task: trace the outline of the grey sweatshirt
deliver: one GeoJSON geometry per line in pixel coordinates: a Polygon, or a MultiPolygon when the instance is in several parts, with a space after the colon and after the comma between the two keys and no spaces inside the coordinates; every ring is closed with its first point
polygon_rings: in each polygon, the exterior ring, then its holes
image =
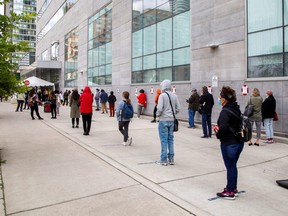
{"type": "Polygon", "coordinates": [[[171,107],[168,96],[165,92],[166,92],[169,94],[175,115],[180,111],[180,104],[177,95],[167,90],[164,92],[159,96],[157,108],[157,116],[159,116],[159,121],[173,121],[174,119],[171,107]]]}

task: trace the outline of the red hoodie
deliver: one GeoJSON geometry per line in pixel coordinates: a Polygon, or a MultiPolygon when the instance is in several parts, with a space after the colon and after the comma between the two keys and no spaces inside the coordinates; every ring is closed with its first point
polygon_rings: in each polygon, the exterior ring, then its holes
{"type": "Polygon", "coordinates": [[[80,110],[81,114],[92,114],[93,110],[92,107],[93,101],[93,97],[90,87],[86,86],[84,89],[84,90],[80,97],[80,110]]]}
{"type": "Polygon", "coordinates": [[[146,97],[145,93],[140,93],[137,97],[138,101],[138,104],[142,104],[145,108],[146,106],[146,97]]]}

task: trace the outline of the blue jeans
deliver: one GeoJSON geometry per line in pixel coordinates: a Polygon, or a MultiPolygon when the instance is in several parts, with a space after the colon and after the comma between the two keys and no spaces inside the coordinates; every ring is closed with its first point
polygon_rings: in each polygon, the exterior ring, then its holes
{"type": "Polygon", "coordinates": [[[237,162],[242,151],[244,146],[244,143],[239,144],[238,142],[237,144],[223,145],[221,145],[221,149],[222,155],[227,172],[227,183],[226,188],[229,192],[233,192],[237,187],[238,172],[237,167],[237,162]]]}
{"type": "Polygon", "coordinates": [[[188,109],[189,119],[189,127],[195,127],[194,120],[195,115],[195,111],[192,109],[188,109]]]}
{"type": "Polygon", "coordinates": [[[162,162],[166,162],[168,156],[168,159],[174,159],[174,130],[173,132],[174,125],[174,121],[160,121],[158,127],[159,135],[161,143],[161,153],[160,157],[162,162]]]}
{"type": "Polygon", "coordinates": [[[273,138],[273,132],[274,134],[273,129],[273,118],[265,118],[267,119],[262,119],[264,120],[264,124],[266,136],[267,140],[269,138],[273,138]]]}
{"type": "Polygon", "coordinates": [[[211,138],[212,133],[211,118],[211,114],[202,114],[202,123],[203,135],[206,137],[210,136],[211,138]]]}

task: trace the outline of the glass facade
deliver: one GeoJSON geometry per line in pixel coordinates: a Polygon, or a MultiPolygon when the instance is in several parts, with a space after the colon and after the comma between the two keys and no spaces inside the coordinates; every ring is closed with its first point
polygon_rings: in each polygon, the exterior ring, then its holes
{"type": "Polygon", "coordinates": [[[190,81],[190,0],[133,0],[132,47],[132,83],[147,83],[160,82],[164,79],[169,79],[173,81],[190,81]]]}
{"type": "Polygon", "coordinates": [[[282,77],[288,75],[287,54],[288,56],[288,30],[287,32],[288,24],[288,0],[276,0],[272,1],[268,0],[247,0],[247,5],[248,27],[247,25],[248,39],[248,78],[265,77],[282,77]]]}
{"type": "Polygon", "coordinates": [[[65,37],[65,54],[64,73],[64,86],[67,87],[77,87],[77,81],[76,83],[77,78],[78,66],[78,43],[79,39],[78,30],[77,28],[69,32],[65,37]]]}
{"type": "Polygon", "coordinates": [[[112,3],[111,3],[89,18],[88,37],[89,42],[88,43],[88,85],[106,85],[111,84],[112,80],[111,81],[112,73],[112,3]]]}

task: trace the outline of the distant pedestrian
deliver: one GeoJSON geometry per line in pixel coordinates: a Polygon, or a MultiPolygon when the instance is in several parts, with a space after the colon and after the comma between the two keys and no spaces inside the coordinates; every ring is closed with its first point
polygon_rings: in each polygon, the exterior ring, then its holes
{"type": "Polygon", "coordinates": [[[108,95],[103,88],[102,90],[101,88],[100,99],[101,106],[102,112],[102,114],[107,113],[108,113],[106,104],[107,104],[108,99],[108,95]]]}
{"type": "Polygon", "coordinates": [[[68,106],[68,100],[69,94],[67,88],[63,95],[63,100],[64,98],[63,102],[63,106],[66,106],[64,105],[68,106]]]}
{"type": "Polygon", "coordinates": [[[34,115],[34,111],[35,111],[37,116],[39,120],[43,120],[44,119],[40,116],[39,111],[38,104],[42,104],[40,100],[39,101],[38,96],[34,88],[32,89],[31,89],[28,95],[28,103],[30,107],[32,120],[35,120],[34,115]]]}
{"type": "Polygon", "coordinates": [[[199,101],[201,109],[202,117],[202,124],[203,136],[200,137],[203,138],[207,138],[212,136],[212,125],[211,121],[212,113],[212,109],[214,105],[214,100],[213,95],[208,92],[208,90],[207,86],[203,86],[202,89],[202,94],[199,101]]]}
{"type": "Polygon", "coordinates": [[[22,109],[29,109],[28,102],[28,97],[29,91],[26,91],[25,94],[24,104],[24,108],[22,109]]]}
{"type": "Polygon", "coordinates": [[[17,105],[16,112],[20,111],[19,110],[19,108],[22,113],[23,109],[23,105],[25,100],[25,94],[24,93],[20,93],[18,94],[17,95],[17,105]]]}
{"type": "Polygon", "coordinates": [[[116,98],[113,91],[111,91],[109,97],[108,96],[109,109],[110,113],[110,117],[114,117],[115,113],[115,103],[117,99],[116,98]]]}
{"type": "Polygon", "coordinates": [[[83,125],[83,129],[84,131],[83,135],[89,135],[91,127],[92,117],[93,112],[92,109],[93,99],[93,95],[89,86],[85,86],[84,90],[80,97],[80,112],[82,116],[83,125]]]}
{"type": "Polygon", "coordinates": [[[56,112],[58,116],[60,113],[60,109],[62,102],[61,104],[61,99],[60,92],[57,90],[55,90],[56,102],[56,112]]]}
{"type": "Polygon", "coordinates": [[[140,115],[142,115],[147,105],[147,100],[146,95],[144,91],[144,89],[142,89],[138,92],[141,93],[137,96],[138,102],[137,117],[138,118],[140,118],[140,115]]]}
{"type": "Polygon", "coordinates": [[[221,151],[227,173],[227,182],[226,186],[222,192],[217,193],[217,197],[221,197],[234,200],[238,193],[237,186],[238,172],[237,167],[237,163],[244,146],[244,143],[240,141],[239,137],[235,135],[234,131],[240,131],[242,123],[241,116],[241,112],[238,105],[236,101],[237,100],[235,90],[234,90],[228,86],[223,86],[219,98],[220,98],[220,102],[223,108],[220,113],[217,123],[219,127],[218,131],[215,130],[217,138],[220,139],[221,145],[221,151]]]}
{"type": "Polygon", "coordinates": [[[189,120],[189,124],[188,128],[195,128],[195,125],[194,120],[195,114],[199,109],[199,101],[200,97],[197,92],[197,89],[193,88],[195,89],[192,89],[190,98],[185,101],[188,103],[188,110],[189,120]]]}
{"type": "Polygon", "coordinates": [[[129,92],[125,91],[122,93],[123,99],[118,104],[116,111],[116,113],[118,124],[119,131],[120,131],[124,138],[124,140],[122,144],[125,146],[133,144],[132,143],[132,137],[129,137],[129,124],[131,119],[129,118],[124,118],[122,114],[125,103],[132,106],[131,101],[129,97],[129,92]]]}
{"type": "Polygon", "coordinates": [[[79,108],[80,104],[80,96],[77,89],[74,89],[72,92],[70,102],[69,104],[70,108],[70,117],[72,120],[72,128],[74,128],[75,126],[75,121],[76,119],[76,128],[79,128],[79,124],[80,112],[79,108]]]}
{"type": "Polygon", "coordinates": [[[158,129],[161,145],[161,152],[159,164],[166,166],[169,164],[174,166],[174,120],[173,111],[175,115],[180,111],[180,104],[177,95],[171,92],[171,80],[164,80],[161,84],[162,94],[159,96],[157,108],[157,114],[159,117],[159,122],[158,129]]]}
{"type": "Polygon", "coordinates": [[[158,102],[159,97],[161,93],[161,89],[157,89],[156,92],[156,94],[154,98],[155,106],[153,112],[153,121],[152,119],[151,123],[155,123],[156,121],[157,108],[158,102]]]}
{"type": "MultiPolygon", "coordinates": [[[[253,129],[254,122],[256,126],[256,140],[254,144],[255,146],[259,146],[259,142],[261,137],[261,131],[262,117],[261,106],[262,108],[263,99],[260,95],[260,92],[258,88],[254,88],[252,91],[252,94],[249,99],[247,105],[249,104],[254,105],[253,113],[251,117],[249,117],[249,120],[251,124],[251,125],[253,129]]],[[[250,140],[248,143],[249,146],[253,145],[252,141],[250,140]]]]}
{"type": "Polygon", "coordinates": [[[264,124],[266,136],[266,140],[263,142],[270,144],[274,142],[273,138],[274,134],[273,127],[273,118],[275,114],[276,110],[276,101],[271,90],[268,90],[266,93],[266,98],[262,104],[262,117],[264,124]]]}
{"type": "Polygon", "coordinates": [[[48,100],[50,103],[51,117],[52,115],[51,119],[56,119],[57,117],[56,118],[57,114],[57,96],[56,96],[54,91],[50,91],[48,98],[48,100]]]}
{"type": "Polygon", "coordinates": [[[97,87],[96,92],[95,97],[94,97],[96,105],[96,109],[94,110],[99,111],[100,111],[100,107],[99,103],[100,99],[100,91],[97,87]]]}

